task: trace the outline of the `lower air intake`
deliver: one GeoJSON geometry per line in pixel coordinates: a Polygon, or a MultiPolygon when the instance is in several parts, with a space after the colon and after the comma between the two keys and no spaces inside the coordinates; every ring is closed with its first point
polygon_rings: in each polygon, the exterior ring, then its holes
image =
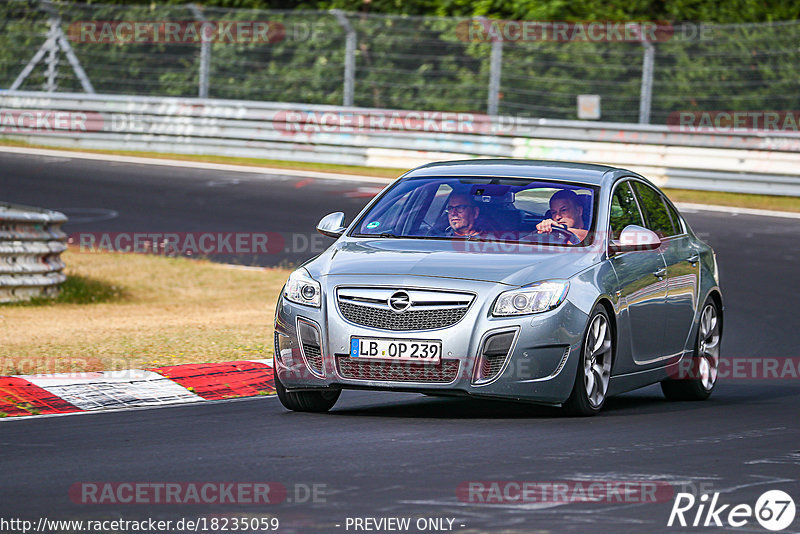
{"type": "Polygon", "coordinates": [[[337,355],[336,361],[339,373],[342,377],[350,379],[383,381],[429,383],[451,383],[457,378],[460,363],[459,360],[442,360],[439,365],[373,361],[362,360],[345,355],[337,355]]]}

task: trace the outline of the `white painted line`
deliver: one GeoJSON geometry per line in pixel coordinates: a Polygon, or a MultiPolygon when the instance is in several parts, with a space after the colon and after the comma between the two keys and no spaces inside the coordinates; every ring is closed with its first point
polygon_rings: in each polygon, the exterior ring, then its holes
{"type": "Polygon", "coordinates": [[[264,359],[246,360],[256,363],[264,364],[268,366],[273,367],[273,360],[274,359],[270,358],[268,359],[264,359]]]}
{"type": "Polygon", "coordinates": [[[759,459],[745,462],[746,465],[765,464],[787,464],[800,466],[800,451],[783,454],[783,455],[759,459]]]}
{"type": "Polygon", "coordinates": [[[399,504],[426,505],[440,507],[468,507],[515,510],[526,511],[531,511],[540,510],[575,504],[591,504],[588,502],[577,502],[573,503],[567,502],[536,502],[513,504],[507,504],[472,502],[468,502],[441,500],[400,500],[399,504]]]}
{"type": "Polygon", "coordinates": [[[72,373],[39,374],[33,375],[13,375],[19,378],[25,379],[33,383],[42,387],[46,387],[70,385],[81,383],[104,382],[119,382],[138,381],[159,378],[165,378],[155,373],[140,369],[127,369],[129,370],[84,372],[72,373]]]}
{"type": "Polygon", "coordinates": [[[223,264],[217,264],[226,268],[234,270],[255,271],[265,271],[269,269],[269,267],[254,266],[250,266],[235,264],[221,263],[223,264]]]}
{"type": "Polygon", "coordinates": [[[716,492],[723,493],[732,493],[741,489],[763,485],[775,485],[785,483],[796,482],[796,479],[789,479],[760,475],[748,475],[752,478],[760,478],[765,480],[757,482],[742,484],[726,488],[715,489],[716,492]]]}
{"type": "Polygon", "coordinates": [[[689,203],[674,203],[680,210],[691,211],[704,211],[721,212],[736,215],[749,215],[800,219],[800,213],[738,207],[689,203]]]}
{"type": "MultiPolygon", "coordinates": [[[[185,160],[176,160],[153,158],[55,150],[23,147],[0,146],[0,152],[31,155],[78,159],[84,159],[117,163],[124,163],[189,168],[255,174],[281,175],[328,180],[388,184],[393,180],[388,178],[292,169],[214,163],[185,160]]],[[[398,175],[402,173],[399,169],[398,175]]]]}

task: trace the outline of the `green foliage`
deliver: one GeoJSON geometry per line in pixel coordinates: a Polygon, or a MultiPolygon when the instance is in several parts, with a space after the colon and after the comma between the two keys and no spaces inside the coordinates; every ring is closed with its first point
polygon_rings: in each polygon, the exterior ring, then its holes
{"type": "MultiPolygon", "coordinates": [[[[367,107],[486,112],[491,43],[469,41],[462,32],[468,18],[442,18],[482,16],[515,20],[600,21],[650,20],[737,23],[800,19],[800,2],[737,0],[721,3],[702,0],[603,2],[596,0],[509,0],[308,0],[298,3],[285,0],[213,0],[202,3],[206,19],[217,21],[268,21],[283,37],[269,43],[215,43],[211,46],[210,97],[216,98],[341,105],[342,101],[346,34],[335,17],[325,10],[335,8],[350,11],[349,20],[357,34],[355,105],[367,107]],[[235,10],[231,7],[274,9],[270,11],[235,10]]],[[[800,94],[796,71],[800,58],[798,22],[704,27],[694,22],[678,28],[668,39],[656,43],[651,123],[662,124],[677,110],[800,110],[800,94]]],[[[504,42],[501,83],[500,114],[576,120],[576,97],[580,94],[600,94],[603,121],[634,122],[638,121],[643,47],[637,42],[504,42]]],[[[71,44],[98,93],[193,97],[198,94],[200,43],[96,43],[75,41],[71,44]]],[[[47,16],[27,2],[0,2],[0,88],[7,88],[45,39],[47,16]]],[[[77,21],[195,20],[185,2],[176,0],[158,4],[145,0],[96,4],[60,4],[64,31],[77,21]]],[[[63,54],[58,67],[58,91],[81,91],[81,87],[63,54]]],[[[45,67],[40,63],[21,88],[40,91],[45,81],[45,67]]]]}
{"type": "MultiPolygon", "coordinates": [[[[800,19],[800,2],[777,0],[676,0],[665,1],[638,0],[616,3],[598,0],[363,0],[204,0],[203,5],[228,8],[325,10],[335,8],[348,11],[389,14],[451,16],[465,17],[484,16],[495,18],[538,20],[642,20],[695,21],[707,23],[735,23],[766,22],[800,19]]],[[[150,5],[153,0],[102,0],[103,4],[150,5]]],[[[185,4],[184,0],[168,0],[159,3],[166,4],[185,4]]]]}

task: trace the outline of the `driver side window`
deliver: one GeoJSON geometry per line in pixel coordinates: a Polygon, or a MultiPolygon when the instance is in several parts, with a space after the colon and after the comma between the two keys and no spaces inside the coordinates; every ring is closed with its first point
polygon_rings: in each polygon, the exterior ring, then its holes
{"type": "Polygon", "coordinates": [[[618,240],[623,229],[630,224],[643,226],[641,214],[630,186],[630,182],[626,181],[618,185],[615,190],[612,199],[610,214],[610,222],[611,236],[613,240],[618,240]]]}
{"type": "Polygon", "coordinates": [[[429,226],[433,226],[444,218],[445,205],[449,196],[452,192],[452,187],[446,184],[442,184],[437,189],[436,193],[431,201],[423,220],[429,226]]]}

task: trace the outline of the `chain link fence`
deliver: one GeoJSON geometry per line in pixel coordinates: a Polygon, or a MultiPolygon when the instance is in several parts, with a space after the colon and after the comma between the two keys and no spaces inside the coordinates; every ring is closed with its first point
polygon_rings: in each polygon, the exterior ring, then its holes
{"type": "Polygon", "coordinates": [[[603,20],[594,22],[607,28],[599,35],[586,35],[593,22],[571,25],[561,34],[550,30],[567,27],[556,21],[524,34],[536,21],[491,22],[474,19],[392,16],[341,12],[238,10],[185,5],[119,5],[52,3],[12,0],[0,3],[0,90],[52,91],[136,95],[196,97],[416,110],[455,111],[559,119],[578,119],[578,95],[599,95],[601,121],[664,124],[673,112],[691,110],[800,110],[800,21],[741,25],[659,24],[655,39],[614,35],[603,20]]]}

